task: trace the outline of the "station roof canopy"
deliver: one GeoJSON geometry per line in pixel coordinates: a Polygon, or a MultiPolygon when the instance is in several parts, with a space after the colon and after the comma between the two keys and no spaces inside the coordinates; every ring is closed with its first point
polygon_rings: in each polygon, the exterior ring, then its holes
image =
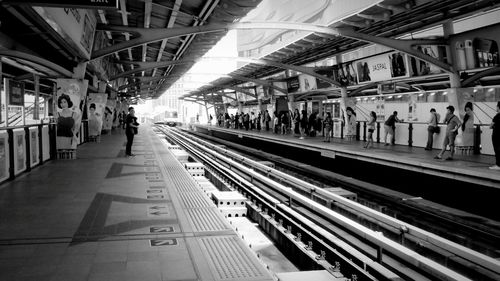
{"type": "MultiPolygon", "coordinates": [[[[227,30],[206,33],[172,37],[164,40],[157,40],[131,47],[98,57],[94,57],[95,53],[107,47],[129,41],[142,36],[141,32],[110,32],[107,27],[131,27],[155,29],[166,29],[194,27],[215,23],[226,24],[239,20],[258,5],[261,0],[139,0],[118,0],[118,8],[104,9],[93,8],[88,10],[96,17],[97,33],[101,32],[108,42],[103,46],[94,46],[90,58],[84,58],[60,32],[52,28],[54,22],[43,15],[38,8],[29,3],[45,1],[12,1],[2,0],[0,4],[0,16],[2,20],[0,31],[16,44],[1,44],[0,49],[22,49],[34,56],[45,59],[71,72],[78,62],[97,61],[106,56],[106,60],[118,67],[120,73],[130,73],[135,67],[133,62],[163,62],[177,60],[191,60],[202,56],[226,34],[227,30]]],[[[160,96],[167,88],[195,64],[194,60],[187,63],[154,68],[124,76],[120,84],[139,84],[136,88],[128,88],[128,97],[142,93],[153,98],[160,96]],[[150,80],[146,85],[138,83],[150,80]]],[[[30,67],[36,68],[31,72],[50,77],[59,76],[67,76],[67,72],[57,72],[41,64],[30,63],[30,67]]],[[[11,72],[10,76],[26,75],[19,64],[3,70],[11,72]]],[[[108,73],[103,75],[102,71],[97,76],[103,80],[113,81],[113,74],[108,73]]],[[[62,4],[49,5],[48,10],[55,7],[69,9],[62,4]]],[[[90,63],[86,70],[99,70],[94,64],[90,63]]],[[[12,57],[9,61],[22,61],[22,57],[12,57]]],[[[73,1],[56,1],[54,2],[71,4],[73,1]]]]}
{"type": "MultiPolygon", "coordinates": [[[[228,27],[238,21],[259,4],[262,0],[118,0],[118,9],[97,9],[91,10],[96,19],[97,33],[108,39],[105,46],[95,46],[88,58],[83,57],[51,26],[52,22],[43,17],[36,7],[21,5],[15,1],[1,0],[0,5],[1,31],[0,50],[24,50],[45,60],[35,63],[28,62],[25,57],[9,57],[14,64],[22,64],[48,76],[63,76],[72,71],[78,62],[88,61],[93,62],[106,58],[108,64],[114,65],[119,69],[118,74],[97,74],[99,69],[92,63],[86,68],[103,80],[116,80],[120,77],[120,83],[115,83],[118,91],[126,91],[127,96],[158,97],[191,68],[193,64],[217,43],[227,33],[228,27]],[[158,29],[169,30],[192,28],[192,33],[160,38],[134,28],[154,30],[158,29]],[[199,30],[208,25],[217,25],[221,28],[204,32],[199,30]],[[159,63],[157,67],[146,67],[141,71],[142,63],[159,63]],[[59,67],[46,64],[45,59],[59,67]],[[143,37],[151,40],[140,41],[143,37]]],[[[331,28],[349,29],[359,34],[384,38],[393,38],[455,19],[461,18],[481,11],[499,8],[500,0],[381,0],[375,4],[332,24],[331,28]]],[[[305,37],[267,55],[261,59],[283,64],[299,66],[341,54],[373,42],[357,38],[314,32],[305,37]]],[[[228,87],[240,85],[244,81],[233,77],[244,77],[250,79],[262,79],[281,72],[283,68],[271,65],[250,63],[226,76],[183,96],[202,101],[206,95],[228,87]]],[[[27,76],[17,65],[15,70],[5,66],[3,71],[13,76],[27,76]]],[[[440,80],[437,76],[436,83],[448,83],[440,80]]]]}
{"type": "MultiPolygon", "coordinates": [[[[384,0],[357,13],[332,24],[331,28],[346,28],[363,35],[371,35],[381,38],[395,38],[438,25],[450,20],[455,20],[493,9],[498,9],[500,1],[481,0],[477,1],[463,0],[441,0],[437,1],[425,0],[408,1],[404,0],[384,0]]],[[[374,43],[367,40],[356,39],[343,36],[335,36],[317,32],[313,32],[301,39],[269,54],[262,59],[293,65],[306,65],[327,58],[331,58],[363,46],[374,43]]],[[[219,79],[186,94],[182,98],[189,100],[197,100],[214,99],[206,93],[215,93],[229,86],[235,86],[245,82],[231,77],[237,76],[255,79],[262,79],[283,72],[283,68],[267,65],[250,63],[219,79]]],[[[425,81],[419,81],[417,77],[403,82],[408,85],[430,90],[449,87],[449,74],[444,74],[425,78],[425,81]]],[[[323,96],[328,95],[325,91],[318,91],[318,95],[323,96]]],[[[349,91],[356,89],[350,87],[349,91]]]]}

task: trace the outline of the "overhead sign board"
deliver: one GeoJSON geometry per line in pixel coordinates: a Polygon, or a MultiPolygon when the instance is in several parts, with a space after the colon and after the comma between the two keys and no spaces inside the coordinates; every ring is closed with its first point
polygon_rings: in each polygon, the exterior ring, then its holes
{"type": "Polygon", "coordinates": [[[52,28],[56,32],[60,35],[65,42],[69,44],[78,56],[85,59],[90,59],[91,54],[94,41],[94,37],[97,21],[94,12],[86,9],[64,8],[38,7],[32,7],[52,28]]]}
{"type": "Polygon", "coordinates": [[[13,5],[25,5],[45,7],[56,7],[63,8],[67,7],[71,8],[94,9],[118,9],[118,0],[70,0],[72,1],[64,0],[15,0],[10,1],[3,1],[6,3],[13,5]]]}

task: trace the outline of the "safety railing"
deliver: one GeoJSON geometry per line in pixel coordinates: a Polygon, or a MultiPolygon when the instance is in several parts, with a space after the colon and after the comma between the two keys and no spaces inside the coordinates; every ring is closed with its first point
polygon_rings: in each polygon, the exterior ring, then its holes
{"type": "MultiPolygon", "coordinates": [[[[25,172],[29,172],[34,167],[41,165],[50,160],[57,159],[56,136],[56,123],[51,121],[50,123],[19,126],[15,126],[0,128],[0,183],[5,181],[14,179],[18,175],[25,172]]],[[[88,121],[82,121],[79,137],[79,145],[88,141],[88,121]]]]}

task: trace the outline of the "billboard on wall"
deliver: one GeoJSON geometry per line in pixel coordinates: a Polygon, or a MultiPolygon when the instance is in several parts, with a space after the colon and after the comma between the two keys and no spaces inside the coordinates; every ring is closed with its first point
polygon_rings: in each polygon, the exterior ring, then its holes
{"type": "Polygon", "coordinates": [[[35,7],[32,8],[62,37],[65,42],[69,44],[76,53],[83,58],[90,59],[93,45],[96,26],[97,21],[92,10],[69,8],[36,7],[35,7]]]}
{"type": "Polygon", "coordinates": [[[9,176],[9,153],[8,136],[7,132],[1,132],[0,135],[0,181],[2,181],[8,178],[9,176]]]}
{"type": "Polygon", "coordinates": [[[408,77],[409,75],[407,64],[407,58],[406,54],[399,52],[392,52],[383,54],[356,61],[355,62],[359,83],[363,83],[384,81],[399,77],[408,77]]]}
{"type": "Polygon", "coordinates": [[[306,92],[317,89],[316,78],[310,75],[304,74],[302,74],[298,76],[299,78],[299,83],[300,91],[302,92],[306,92]]]}
{"type": "MultiPolygon", "coordinates": [[[[294,1],[284,0],[274,0],[272,1],[264,1],[255,9],[248,14],[242,21],[261,22],[284,22],[307,23],[324,26],[328,26],[345,18],[368,8],[382,1],[379,0],[352,0],[348,1],[338,0],[294,1]]],[[[254,29],[250,30],[237,30],[238,50],[240,56],[250,57],[262,57],[286,46],[287,45],[300,39],[312,32],[305,31],[289,30],[272,29],[254,29]]]]}

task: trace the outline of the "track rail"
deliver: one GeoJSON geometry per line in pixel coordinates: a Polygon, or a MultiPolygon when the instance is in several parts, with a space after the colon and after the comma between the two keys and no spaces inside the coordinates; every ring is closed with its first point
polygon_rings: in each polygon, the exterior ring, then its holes
{"type": "Polygon", "coordinates": [[[351,211],[375,221],[384,227],[400,233],[404,238],[416,241],[424,241],[458,258],[465,259],[475,264],[479,269],[480,275],[487,280],[500,274],[500,266],[496,260],[471,250],[455,243],[371,209],[367,207],[324,190],[304,181],[294,178],[287,174],[276,170],[215,145],[193,137],[188,137],[175,130],[165,128],[161,130],[204,162],[209,163],[223,175],[230,171],[237,173],[240,178],[234,182],[240,186],[243,178],[254,187],[246,187],[249,193],[263,203],[286,214],[288,220],[296,219],[299,213],[303,219],[324,224],[312,226],[308,223],[303,225],[308,226],[308,231],[319,236],[320,240],[327,241],[336,247],[341,247],[335,242],[342,241],[347,244],[349,239],[326,237],[333,230],[347,232],[349,238],[362,243],[349,246],[355,250],[364,258],[355,258],[364,268],[374,263],[385,269],[377,271],[376,267],[369,268],[380,273],[378,275],[387,277],[389,272],[410,280],[468,280],[466,277],[387,238],[379,233],[368,228],[337,213],[284,185],[284,183],[304,192],[314,193],[329,198],[342,208],[351,211]],[[279,194],[284,198],[288,198],[288,202],[279,202],[266,200],[265,189],[279,194]],[[318,227],[324,230],[319,232],[318,227]]]}

